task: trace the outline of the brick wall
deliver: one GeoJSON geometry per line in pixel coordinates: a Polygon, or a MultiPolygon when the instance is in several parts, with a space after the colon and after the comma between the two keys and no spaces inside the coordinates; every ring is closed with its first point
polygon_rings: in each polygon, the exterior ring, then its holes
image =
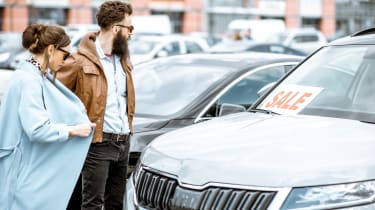
{"type": "Polygon", "coordinates": [[[322,5],[323,5],[321,26],[320,27],[322,32],[327,36],[334,34],[336,30],[336,20],[335,16],[336,12],[336,5],[335,0],[322,0],[322,5]]]}
{"type": "Polygon", "coordinates": [[[5,0],[4,2],[9,4],[9,6],[4,8],[2,20],[3,21],[2,26],[2,30],[5,31],[15,31],[19,32],[23,31],[26,27],[28,23],[28,9],[26,4],[26,0],[18,0],[16,4],[12,4],[16,1],[12,0],[5,0]]]}

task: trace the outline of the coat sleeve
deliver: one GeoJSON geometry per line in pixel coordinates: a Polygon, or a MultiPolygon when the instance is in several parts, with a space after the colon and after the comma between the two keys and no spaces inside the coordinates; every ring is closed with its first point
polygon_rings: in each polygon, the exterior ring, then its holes
{"type": "Polygon", "coordinates": [[[64,65],[60,68],[59,69],[56,74],[56,78],[67,87],[72,91],[75,92],[77,80],[78,78],[78,73],[81,65],[80,65],[75,56],[76,55],[72,55],[65,61],[64,65]]]}
{"type": "Polygon", "coordinates": [[[44,101],[42,93],[42,86],[38,80],[32,79],[28,79],[27,81],[23,81],[20,85],[21,90],[20,99],[20,103],[18,113],[23,129],[30,140],[31,141],[45,142],[66,141],[69,139],[68,133],[69,133],[68,125],[64,124],[52,123],[47,112],[44,105],[44,101]]]}

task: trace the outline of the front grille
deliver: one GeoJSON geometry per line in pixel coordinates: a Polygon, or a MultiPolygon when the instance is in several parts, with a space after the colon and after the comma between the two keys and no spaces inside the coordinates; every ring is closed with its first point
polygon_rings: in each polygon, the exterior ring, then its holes
{"type": "Polygon", "coordinates": [[[146,207],[154,209],[168,209],[168,204],[173,195],[174,192],[177,185],[177,181],[166,177],[160,176],[144,170],[141,170],[138,176],[138,179],[136,185],[136,194],[139,204],[146,207]]]}
{"type": "Polygon", "coordinates": [[[213,209],[257,209],[262,210],[267,208],[272,200],[272,199],[276,193],[274,192],[265,192],[244,190],[232,189],[214,188],[210,188],[205,190],[203,194],[203,198],[199,208],[204,210],[213,209]]]}
{"type": "Polygon", "coordinates": [[[235,189],[223,187],[210,187],[200,190],[189,189],[178,185],[177,180],[167,177],[142,169],[139,174],[136,184],[136,194],[138,202],[141,206],[149,209],[166,210],[223,210],[234,210],[239,209],[244,210],[248,209],[255,210],[266,210],[272,201],[277,192],[273,191],[263,191],[255,190],[235,189]]]}

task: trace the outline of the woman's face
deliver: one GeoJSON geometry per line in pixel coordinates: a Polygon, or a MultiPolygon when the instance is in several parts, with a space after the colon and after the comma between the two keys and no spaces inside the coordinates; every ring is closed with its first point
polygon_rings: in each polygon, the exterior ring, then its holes
{"type": "Polygon", "coordinates": [[[70,46],[65,46],[67,47],[55,47],[53,52],[51,56],[50,55],[49,67],[51,70],[55,72],[56,71],[62,66],[65,60],[69,57],[70,53],[69,54],[70,46]]]}

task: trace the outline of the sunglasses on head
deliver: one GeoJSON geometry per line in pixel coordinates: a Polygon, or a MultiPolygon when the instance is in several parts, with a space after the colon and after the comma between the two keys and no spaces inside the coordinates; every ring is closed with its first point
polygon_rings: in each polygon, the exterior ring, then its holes
{"type": "Polygon", "coordinates": [[[128,29],[130,33],[132,33],[134,29],[134,26],[131,25],[129,26],[118,24],[114,25],[117,26],[124,28],[127,28],[128,29]]]}
{"type": "Polygon", "coordinates": [[[70,52],[67,51],[59,47],[60,48],[56,48],[59,50],[65,53],[63,59],[64,60],[65,60],[70,56],[70,52]]]}

